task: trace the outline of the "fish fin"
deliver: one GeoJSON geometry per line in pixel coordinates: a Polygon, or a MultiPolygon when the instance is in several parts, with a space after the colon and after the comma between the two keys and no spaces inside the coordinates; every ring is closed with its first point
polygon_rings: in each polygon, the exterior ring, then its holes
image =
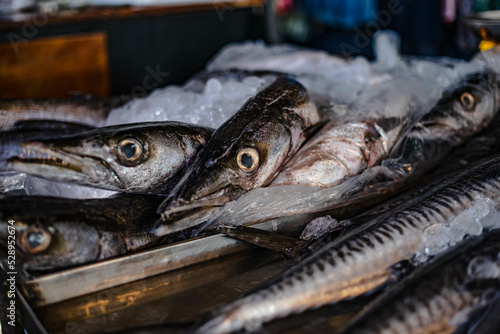
{"type": "Polygon", "coordinates": [[[210,230],[214,231],[225,234],[225,235],[254,245],[280,253],[288,257],[294,258],[302,254],[303,250],[311,243],[308,241],[282,235],[275,232],[272,232],[245,226],[235,226],[221,225],[210,230]]]}

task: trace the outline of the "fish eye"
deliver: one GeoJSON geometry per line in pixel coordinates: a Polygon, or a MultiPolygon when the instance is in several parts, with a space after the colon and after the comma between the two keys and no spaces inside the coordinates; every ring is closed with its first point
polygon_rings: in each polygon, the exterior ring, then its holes
{"type": "Polygon", "coordinates": [[[20,242],[23,250],[28,253],[34,254],[42,252],[46,250],[49,246],[51,242],[51,236],[49,232],[44,229],[37,227],[32,227],[27,230],[23,231],[20,237],[20,242]]]}
{"type": "Polygon", "coordinates": [[[128,138],[121,140],[118,146],[118,150],[119,156],[122,161],[127,164],[133,164],[138,163],[141,159],[143,155],[143,147],[141,143],[137,140],[133,138],[128,138]]]}
{"type": "Polygon", "coordinates": [[[252,172],[257,169],[257,168],[259,164],[259,154],[257,150],[252,148],[244,148],[239,151],[237,155],[237,162],[238,166],[243,172],[248,173],[252,172]]]}
{"type": "Polygon", "coordinates": [[[460,100],[465,109],[469,111],[473,109],[475,106],[475,99],[472,94],[469,93],[469,92],[465,92],[461,94],[460,100]]]}

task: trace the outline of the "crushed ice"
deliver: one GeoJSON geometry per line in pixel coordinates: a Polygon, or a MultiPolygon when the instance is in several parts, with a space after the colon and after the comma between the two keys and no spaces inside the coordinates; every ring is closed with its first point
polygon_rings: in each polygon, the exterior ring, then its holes
{"type": "Polygon", "coordinates": [[[335,219],[328,215],[327,216],[321,217],[316,218],[307,224],[300,237],[300,239],[307,240],[314,240],[327,233],[329,233],[339,226],[339,222],[335,219]]]}
{"type": "MultiPolygon", "coordinates": [[[[128,123],[154,121],[179,121],[214,128],[218,127],[237,111],[250,98],[273,81],[269,78],[262,78],[254,76],[249,76],[240,81],[234,78],[221,76],[217,78],[211,78],[204,84],[204,88],[201,92],[173,85],[154,90],[148,97],[134,99],[123,106],[111,111],[105,125],[112,125],[128,123]]],[[[186,86],[196,87],[195,83],[189,81],[186,86]]]]}
{"type": "Polygon", "coordinates": [[[479,256],[474,258],[469,262],[467,270],[467,275],[469,280],[478,279],[489,279],[500,278],[500,263],[497,258],[493,259],[483,256],[479,256]]]}
{"type": "Polygon", "coordinates": [[[479,196],[478,195],[473,205],[468,208],[449,221],[445,224],[435,224],[430,226],[423,231],[422,238],[413,260],[417,263],[425,262],[428,258],[441,252],[460,241],[466,236],[471,236],[480,235],[484,229],[500,228],[500,214],[497,201],[479,196]]]}

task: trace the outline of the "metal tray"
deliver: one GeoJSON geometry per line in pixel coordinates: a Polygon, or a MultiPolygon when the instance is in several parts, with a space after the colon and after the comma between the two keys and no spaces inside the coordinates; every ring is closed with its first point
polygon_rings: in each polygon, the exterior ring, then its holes
{"type": "MultiPolygon", "coordinates": [[[[133,254],[127,256],[42,276],[32,280],[21,282],[20,287],[22,292],[33,307],[45,306],[105,289],[147,278],[156,275],[184,268],[204,262],[251,249],[252,247],[242,242],[217,234],[218,235],[205,236],[133,254]]],[[[321,214],[306,214],[270,220],[252,225],[257,228],[272,231],[279,231],[289,235],[297,235],[309,221],[321,214]]]]}

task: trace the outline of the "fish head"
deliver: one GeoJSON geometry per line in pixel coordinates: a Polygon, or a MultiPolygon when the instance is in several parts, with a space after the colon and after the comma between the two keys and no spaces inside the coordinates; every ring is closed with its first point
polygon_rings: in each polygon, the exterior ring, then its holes
{"type": "MultiPolygon", "coordinates": [[[[14,224],[10,225],[5,221],[0,222],[0,235],[10,235],[15,232],[15,236],[16,262],[20,264],[25,269],[29,271],[45,271],[77,265],[94,261],[99,258],[101,251],[101,246],[99,242],[99,235],[97,230],[84,223],[72,221],[57,220],[45,217],[41,217],[35,218],[31,217],[29,218],[16,218],[14,224]]],[[[2,238],[2,242],[8,240],[6,236],[2,238]]],[[[1,246],[7,248],[7,245],[3,244],[1,246]]]]}
{"type": "Polygon", "coordinates": [[[439,136],[445,136],[451,134],[459,134],[463,137],[468,137],[486,127],[496,114],[500,106],[500,84],[496,73],[489,71],[474,73],[468,75],[462,80],[451,87],[444,92],[441,98],[431,111],[423,117],[421,124],[429,128],[434,128],[433,132],[439,136]]]}
{"type": "Polygon", "coordinates": [[[92,130],[78,135],[35,141],[29,141],[22,144],[24,151],[20,156],[9,159],[7,167],[20,171],[36,175],[56,181],[71,182],[113,190],[123,190],[133,192],[158,192],[168,185],[169,181],[204,144],[211,133],[208,129],[192,127],[170,122],[169,124],[155,123],[149,123],[115,126],[92,130]]]}
{"type": "Polygon", "coordinates": [[[158,210],[162,217],[156,226],[155,233],[158,236],[178,231],[178,229],[190,227],[199,223],[201,219],[192,219],[189,226],[162,224],[167,221],[178,221],[178,217],[193,214],[197,217],[207,217],[199,212],[216,208],[236,199],[249,190],[267,185],[277,174],[281,168],[298,149],[305,138],[305,129],[319,121],[316,109],[308,97],[303,86],[293,80],[281,79],[248,101],[240,111],[218,129],[165,201],[158,210]]]}
{"type": "Polygon", "coordinates": [[[223,205],[229,201],[236,199],[242,194],[254,188],[268,184],[276,175],[283,164],[288,160],[292,142],[287,128],[282,124],[261,119],[253,123],[242,132],[237,140],[216,155],[207,150],[200,152],[199,158],[173,191],[174,195],[167,199],[168,205],[162,209],[166,214],[223,205]]]}

